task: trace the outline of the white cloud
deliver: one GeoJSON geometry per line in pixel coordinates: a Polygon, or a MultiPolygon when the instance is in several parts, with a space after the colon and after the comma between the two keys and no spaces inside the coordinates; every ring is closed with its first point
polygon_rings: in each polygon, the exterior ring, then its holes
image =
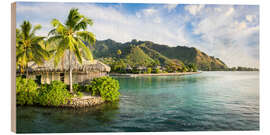
{"type": "Polygon", "coordinates": [[[156,9],[152,8],[147,8],[149,9],[144,9],[143,12],[144,15],[147,16],[151,16],[157,13],[158,11],[156,9]]]}
{"type": "Polygon", "coordinates": [[[259,57],[259,33],[258,18],[256,14],[253,14],[254,11],[249,11],[250,9],[244,9],[231,6],[215,6],[193,5],[186,5],[184,9],[190,13],[178,13],[173,16],[167,16],[162,13],[171,11],[178,7],[169,5],[158,8],[149,7],[145,9],[137,10],[133,15],[126,12],[119,10],[119,8],[98,6],[93,4],[73,4],[55,3],[51,4],[42,4],[34,6],[21,5],[17,5],[17,22],[21,23],[23,19],[28,19],[34,24],[40,24],[44,27],[39,33],[46,36],[49,30],[51,29],[50,22],[53,18],[58,18],[62,21],[64,21],[70,8],[74,7],[78,8],[81,13],[93,19],[94,25],[88,29],[96,34],[97,39],[102,40],[110,38],[120,42],[126,42],[134,39],[143,40],[147,40],[162,44],[166,44],[171,46],[182,45],[193,46],[213,56],[218,57],[230,66],[239,66],[237,65],[259,67],[259,57]],[[189,22],[192,26],[192,28],[187,28],[186,26],[189,22]],[[195,36],[201,37],[198,39],[193,37],[195,36]],[[248,16],[252,14],[252,18],[248,16]]]}
{"type": "Polygon", "coordinates": [[[246,22],[242,21],[243,22],[238,23],[240,22],[236,22],[236,23],[238,30],[242,30],[247,28],[246,22]]]}
{"type": "Polygon", "coordinates": [[[199,12],[200,12],[200,9],[201,11],[204,7],[204,5],[187,5],[189,6],[185,6],[185,10],[189,11],[190,14],[195,15],[199,12]]]}
{"type": "Polygon", "coordinates": [[[254,15],[246,15],[246,19],[248,22],[252,22],[255,17],[254,15]]]}
{"type": "Polygon", "coordinates": [[[231,15],[232,13],[233,15],[234,9],[232,6],[231,8],[229,8],[227,12],[224,14],[227,16],[231,15]]]}
{"type": "Polygon", "coordinates": [[[258,24],[252,26],[248,25],[245,18],[244,19],[241,17],[245,17],[245,13],[248,11],[243,12],[244,9],[236,9],[232,7],[228,6],[219,6],[219,12],[214,12],[218,9],[209,8],[201,11],[202,15],[200,17],[201,19],[194,25],[194,29],[193,33],[197,35],[201,35],[203,41],[200,45],[204,44],[204,48],[206,52],[210,54],[220,58],[225,61],[226,64],[230,66],[236,66],[240,65],[244,66],[259,67],[259,36],[258,38],[259,32],[259,28],[258,24]]]}
{"type": "Polygon", "coordinates": [[[166,7],[164,8],[167,8],[168,12],[171,12],[173,10],[177,7],[177,4],[168,4],[164,6],[166,7]]]}
{"type": "Polygon", "coordinates": [[[136,16],[137,18],[141,18],[141,13],[137,12],[136,11],[136,16]]]}

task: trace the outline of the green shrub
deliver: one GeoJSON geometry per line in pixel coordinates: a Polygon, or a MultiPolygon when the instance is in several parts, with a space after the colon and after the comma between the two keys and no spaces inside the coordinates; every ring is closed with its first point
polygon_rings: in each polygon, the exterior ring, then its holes
{"type": "Polygon", "coordinates": [[[83,96],[83,93],[79,91],[75,94],[80,98],[84,97],[83,96]]]}
{"type": "Polygon", "coordinates": [[[84,85],[83,91],[88,92],[92,92],[92,85],[84,85]]]}
{"type": "Polygon", "coordinates": [[[185,66],[182,70],[182,72],[188,72],[188,68],[186,67],[185,66]]]}
{"type": "Polygon", "coordinates": [[[79,91],[80,89],[80,85],[78,84],[74,84],[72,85],[73,89],[73,90],[75,93],[79,91]]]}
{"type": "Polygon", "coordinates": [[[52,81],[52,83],[50,84],[42,84],[40,88],[38,89],[39,91],[39,104],[45,106],[58,106],[64,104],[66,104],[70,98],[73,96],[68,92],[67,87],[63,82],[59,81],[52,81]]]}
{"type": "Polygon", "coordinates": [[[160,69],[157,68],[156,71],[156,73],[161,73],[160,69]]]}
{"type": "Polygon", "coordinates": [[[138,70],[134,68],[133,68],[131,72],[134,74],[138,74],[139,72],[139,70],[138,70]]]}
{"type": "Polygon", "coordinates": [[[30,105],[32,105],[37,102],[38,93],[37,89],[37,85],[34,80],[30,79],[23,78],[19,77],[16,77],[16,104],[25,105],[25,104],[30,105]]]}
{"type": "Polygon", "coordinates": [[[116,80],[110,77],[105,76],[105,77],[96,78],[91,81],[92,96],[93,95],[99,95],[106,101],[110,101],[110,102],[118,100],[120,95],[119,91],[118,91],[120,88],[118,80],[116,80]]]}
{"type": "Polygon", "coordinates": [[[147,68],[147,72],[149,75],[152,71],[152,68],[150,67],[147,68]]]}

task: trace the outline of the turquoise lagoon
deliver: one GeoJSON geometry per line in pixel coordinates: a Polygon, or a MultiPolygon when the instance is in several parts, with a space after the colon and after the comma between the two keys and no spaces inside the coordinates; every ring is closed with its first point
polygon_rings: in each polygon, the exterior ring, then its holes
{"type": "Polygon", "coordinates": [[[52,108],[27,106],[21,107],[17,106],[17,133],[24,133],[65,132],[154,132],[177,131],[226,131],[259,130],[259,72],[204,72],[199,74],[180,76],[162,76],[148,77],[126,78],[114,77],[120,82],[121,90],[120,88],[121,96],[120,101],[116,103],[108,103],[92,108],[77,109],[65,108],[52,108]]]}

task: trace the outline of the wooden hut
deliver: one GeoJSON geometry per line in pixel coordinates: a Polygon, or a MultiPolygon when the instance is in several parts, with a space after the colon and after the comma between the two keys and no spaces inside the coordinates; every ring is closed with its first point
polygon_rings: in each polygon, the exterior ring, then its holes
{"type": "Polygon", "coordinates": [[[137,66],[136,68],[140,74],[141,73],[142,73],[146,71],[148,69],[144,66],[137,66]]]}
{"type": "Polygon", "coordinates": [[[126,70],[127,73],[131,73],[133,69],[130,65],[127,65],[126,70]]]}
{"type": "MultiPolygon", "coordinates": [[[[34,63],[29,63],[28,66],[28,78],[32,78],[34,80],[43,84],[48,82],[48,84],[55,80],[58,80],[64,82],[64,83],[69,84],[69,65],[68,54],[64,56],[63,61],[58,64],[58,66],[54,66],[53,61],[54,63],[54,59],[47,61],[42,65],[38,65],[34,63]]],[[[73,56],[72,65],[72,79],[73,83],[85,84],[88,83],[94,78],[100,77],[108,75],[108,73],[111,70],[109,66],[99,61],[95,60],[91,62],[83,59],[82,64],[80,64],[75,60],[75,56],[73,56]]]]}
{"type": "Polygon", "coordinates": [[[154,70],[161,69],[161,66],[154,66],[153,68],[154,70]]]}

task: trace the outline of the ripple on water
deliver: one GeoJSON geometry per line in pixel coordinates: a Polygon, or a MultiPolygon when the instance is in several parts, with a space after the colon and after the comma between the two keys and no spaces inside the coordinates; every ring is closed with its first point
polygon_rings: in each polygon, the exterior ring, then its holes
{"type": "Polygon", "coordinates": [[[136,132],[163,131],[220,131],[243,130],[259,130],[259,80],[258,73],[236,72],[205,72],[201,74],[187,76],[165,77],[118,78],[121,88],[121,97],[119,103],[107,104],[101,105],[93,108],[81,110],[32,107],[17,107],[17,130],[19,133],[32,132],[40,133],[45,132],[136,132]]]}

